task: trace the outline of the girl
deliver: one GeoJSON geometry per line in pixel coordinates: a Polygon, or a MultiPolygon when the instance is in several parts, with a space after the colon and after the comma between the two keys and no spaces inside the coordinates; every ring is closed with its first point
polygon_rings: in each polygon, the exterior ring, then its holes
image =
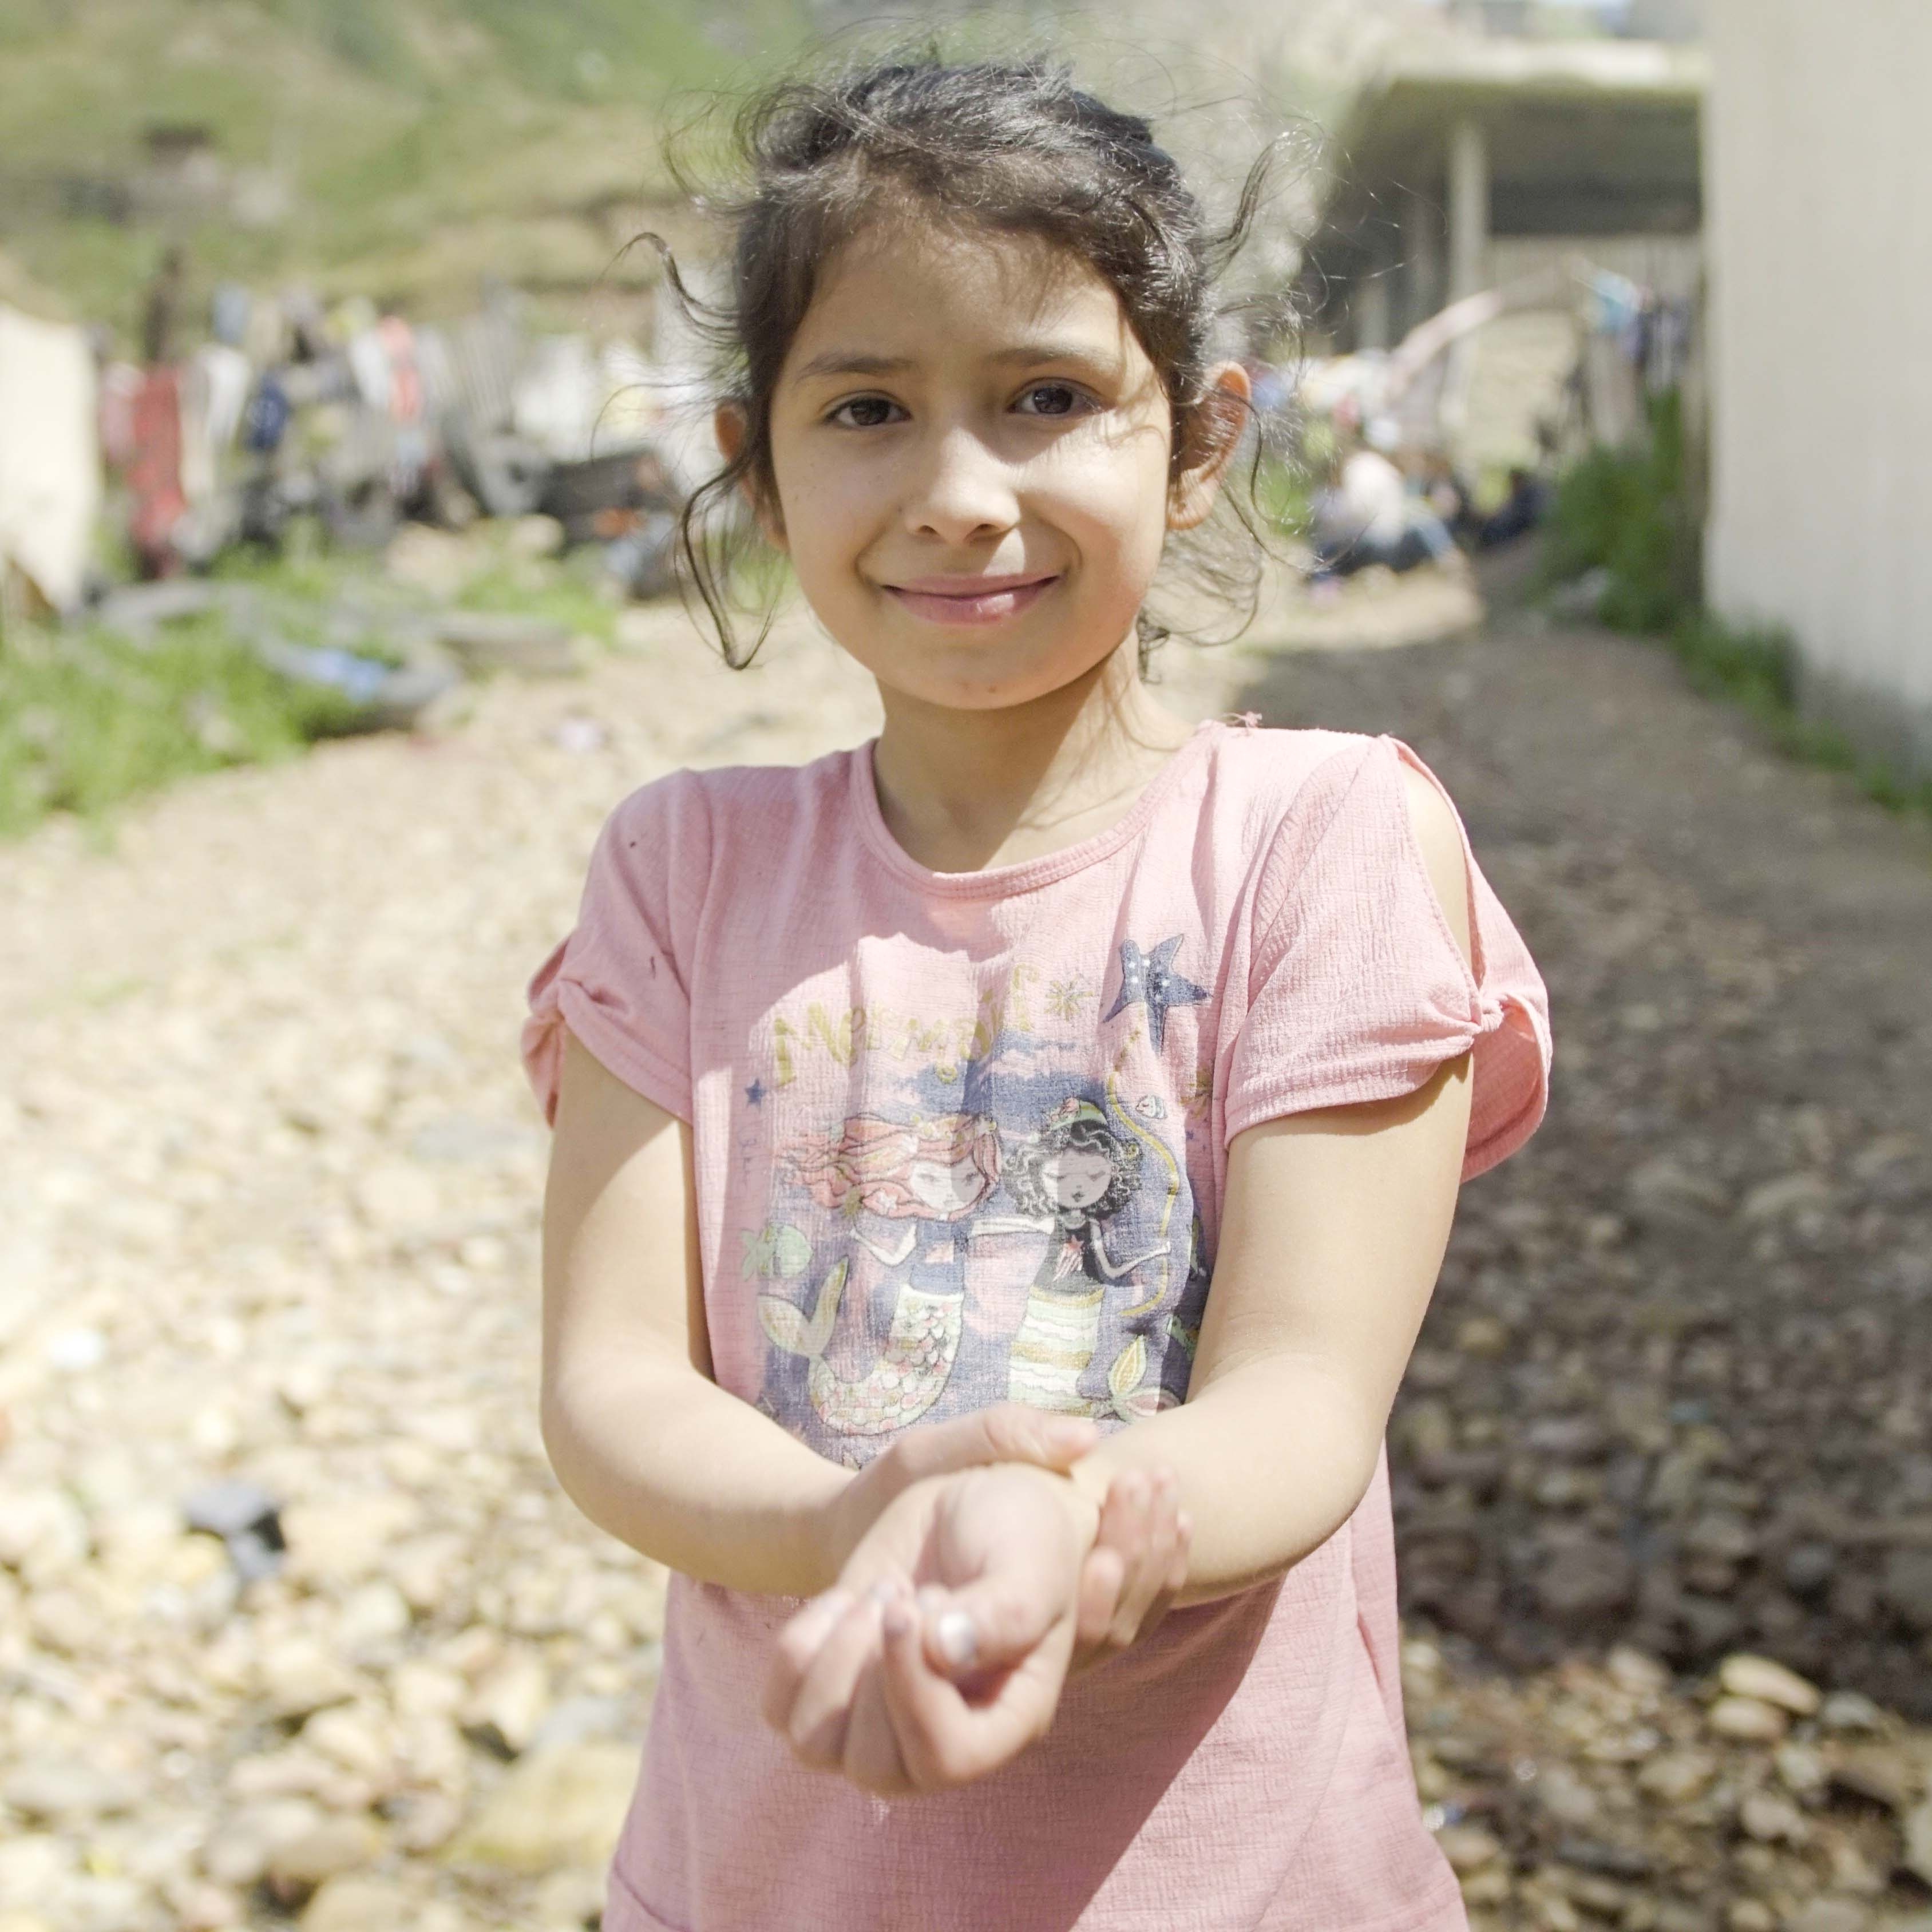
{"type": "MultiPolygon", "coordinates": [[[[1360,1932],[1462,1927],[1457,1887],[1420,1820],[1402,1729],[1384,1426],[1445,1246],[1459,1181],[1510,1153],[1540,1116],[1549,1052],[1544,989],[1432,779],[1394,741],[1173,719],[1141,680],[1144,610],[1166,542],[1208,519],[1243,421],[1244,376],[1213,356],[1218,240],[1150,130],[1040,67],[911,63],[781,91],[751,118],[728,309],[737,362],[716,421],[725,468],[828,630],[878,681],[885,724],[874,742],[799,769],[680,772],[619,805],[593,856],[579,926],[535,980],[527,1061],[557,1132],[546,1214],[544,1428],[560,1479],[595,1520],[676,1571],[643,1779],[612,1871],[607,1932],[1360,1932]],[[917,1243],[918,1293],[946,1317],[897,1338],[896,1226],[917,1243]],[[860,1437],[813,1362],[863,1380],[892,1350],[860,1437]],[[1094,1304],[1055,1340],[1030,1310],[1070,1284],[1094,1304]],[[863,1265],[872,1288],[827,1309],[824,1282],[863,1265]],[[884,1418],[893,1374],[911,1402],[884,1418]]],[[[729,645],[716,554],[694,524],[686,549],[729,645]]]]}

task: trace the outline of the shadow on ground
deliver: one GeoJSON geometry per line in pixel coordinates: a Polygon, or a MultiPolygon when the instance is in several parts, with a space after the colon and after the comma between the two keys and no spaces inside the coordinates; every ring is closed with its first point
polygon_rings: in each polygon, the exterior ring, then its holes
{"type": "Polygon", "coordinates": [[[1270,722],[1396,733],[1416,746],[1458,798],[1482,863],[1543,964],[1554,1002],[1558,1066],[1550,1120],[1526,1154],[1468,1190],[1442,1285],[1398,1408],[1393,1436],[1406,1606],[1519,1667],[1621,1636],[1688,1667],[1745,1646],[1926,1718],[1932,1707],[1932,1148],[1924,1096],[1932,1090],[1932,836],[1870,804],[1840,780],[1780,759],[1735,715],[1692,694],[1661,650],[1595,632],[1554,632],[1506,615],[1477,637],[1407,649],[1278,658],[1246,700],[1270,722]]]}

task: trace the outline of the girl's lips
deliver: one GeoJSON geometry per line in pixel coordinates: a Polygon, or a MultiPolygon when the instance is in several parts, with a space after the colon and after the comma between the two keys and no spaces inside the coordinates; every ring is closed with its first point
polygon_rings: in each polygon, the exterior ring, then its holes
{"type": "Polygon", "coordinates": [[[906,609],[928,621],[947,625],[969,626],[1000,622],[1027,609],[1060,580],[1052,575],[1040,577],[928,578],[881,586],[906,609]]]}

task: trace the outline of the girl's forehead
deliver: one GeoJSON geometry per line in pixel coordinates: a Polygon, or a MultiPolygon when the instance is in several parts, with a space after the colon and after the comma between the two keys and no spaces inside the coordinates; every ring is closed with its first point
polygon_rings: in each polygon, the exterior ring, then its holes
{"type": "Polygon", "coordinates": [[[868,226],[825,263],[786,362],[789,378],[849,373],[839,364],[868,359],[916,364],[961,357],[1024,360],[1040,349],[1066,348],[1131,376],[1152,370],[1112,286],[1088,260],[1041,238],[900,217],[868,226]]]}

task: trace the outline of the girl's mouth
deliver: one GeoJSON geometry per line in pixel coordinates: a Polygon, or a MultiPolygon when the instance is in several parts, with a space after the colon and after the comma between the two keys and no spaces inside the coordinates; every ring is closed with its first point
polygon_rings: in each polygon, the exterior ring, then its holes
{"type": "Polygon", "coordinates": [[[1058,576],[960,576],[929,577],[881,586],[904,608],[928,622],[953,626],[983,625],[1003,621],[1026,610],[1059,580],[1058,576]]]}

